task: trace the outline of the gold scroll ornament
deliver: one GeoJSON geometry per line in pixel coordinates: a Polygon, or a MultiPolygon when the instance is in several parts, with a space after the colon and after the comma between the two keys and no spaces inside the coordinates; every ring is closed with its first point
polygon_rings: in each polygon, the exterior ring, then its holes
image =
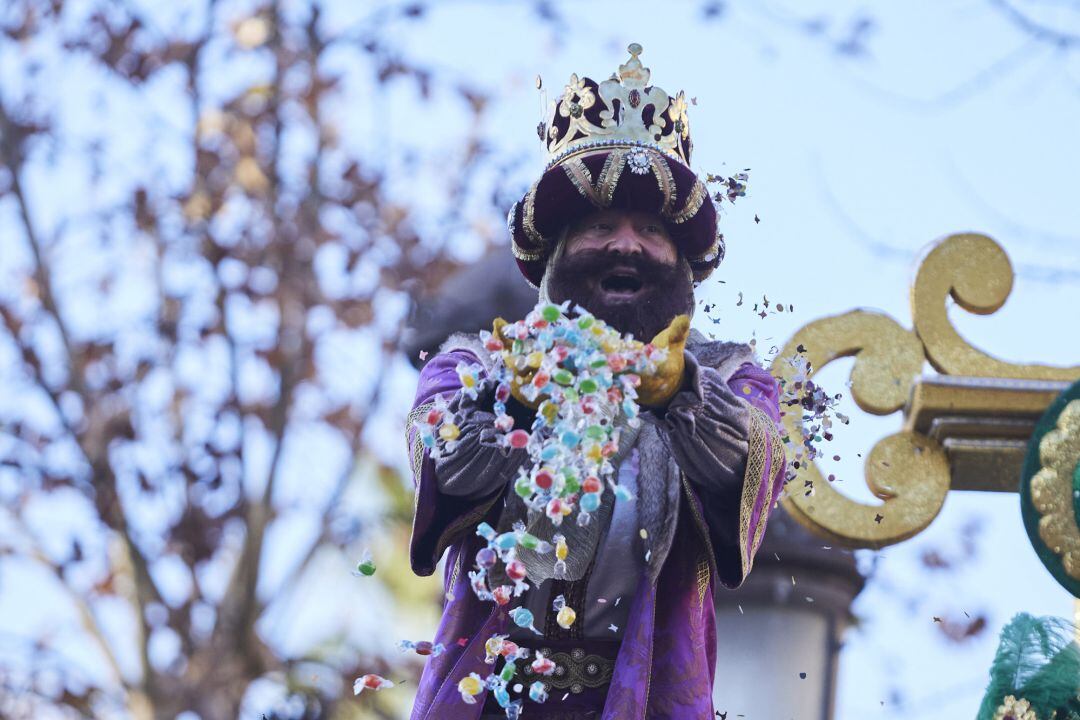
{"type": "MultiPolygon", "coordinates": [[[[917,433],[902,431],[878,441],[866,460],[866,481],[873,494],[884,502],[880,507],[847,499],[828,482],[814,462],[801,462],[782,500],[788,512],[810,530],[833,541],[859,547],[878,547],[902,541],[925,528],[939,512],[949,487],[949,466],[939,443],[917,433]]],[[[783,360],[796,354],[796,347],[803,345],[812,374],[837,358],[855,355],[855,363],[851,373],[851,391],[858,406],[871,414],[888,415],[904,406],[924,361],[922,347],[916,335],[885,315],[858,310],[841,315],[817,320],[801,328],[783,349],[773,364],[773,373],[789,382],[797,369],[783,360]]],[[[797,445],[802,432],[800,407],[782,408],[784,429],[797,445]]]]}
{"type": "MultiPolygon", "coordinates": [[[[1065,380],[1080,378],[1080,367],[1063,368],[1009,363],[990,356],[966,342],[954,328],[946,312],[949,298],[971,313],[991,314],[1003,305],[1011,290],[1014,274],[1006,253],[997,243],[985,235],[965,233],[948,236],[933,246],[923,259],[911,291],[911,304],[915,330],[908,330],[886,315],[858,310],[813,321],[796,332],[771,365],[775,376],[789,381],[798,370],[788,362],[801,344],[812,367],[809,377],[837,358],[855,356],[850,382],[853,397],[862,410],[885,416],[904,408],[927,359],[941,374],[1020,379],[1065,380]]],[[[842,495],[827,481],[813,462],[802,462],[781,501],[794,518],[817,535],[854,547],[881,547],[907,539],[927,527],[939,513],[950,485],[950,466],[941,444],[918,432],[906,430],[885,437],[874,446],[865,461],[865,481],[881,505],[861,503],[842,495]]],[[[785,431],[796,441],[801,437],[801,414],[798,407],[782,408],[785,431]]]]}

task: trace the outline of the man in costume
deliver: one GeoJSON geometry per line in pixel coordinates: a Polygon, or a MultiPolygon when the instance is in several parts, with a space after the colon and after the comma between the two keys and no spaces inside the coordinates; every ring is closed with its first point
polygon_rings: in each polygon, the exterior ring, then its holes
{"type": "MultiPolygon", "coordinates": [[[[465,705],[456,684],[471,672],[487,676],[484,641],[500,632],[556,661],[554,675],[522,678],[524,686],[541,679],[551,692],[546,704],[525,704],[522,715],[537,718],[628,720],[713,718],[712,692],[717,644],[712,594],[717,583],[734,589],[746,578],[783,483],[785,459],[779,434],[778,387],[745,344],[708,341],[687,325],[694,308],[694,288],[724,259],[716,209],[703,183],[689,167],[691,144],[683,92],[674,97],[651,85],[636,43],[618,73],[600,83],[574,75],[539,130],[550,156],[546,171],[512,210],[508,219],[517,265],[545,302],[577,304],[622,332],[646,341],[659,333],[670,354],[639,388],[642,424],[624,431],[614,461],[618,482],[636,496],[631,502],[606,491],[596,519],[584,527],[566,522],[561,528],[573,550],[560,577],[553,577],[550,562],[521,553],[532,587],[505,608],[479,601],[470,588],[471,560],[485,541],[475,534],[480,521],[504,531],[521,521],[543,538],[545,517],[532,517],[510,487],[528,454],[495,442],[491,359],[476,336],[453,336],[423,369],[410,423],[409,441],[417,494],[411,549],[413,572],[429,576],[445,551],[446,604],[437,637],[448,649],[429,661],[418,689],[412,719],[506,717],[490,697],[465,705]],[[432,459],[410,427],[441,395],[459,419],[460,436],[454,449],[432,459]],[[455,368],[462,362],[481,365],[487,371],[473,400],[463,392],[455,368]],[[519,605],[531,609],[542,638],[509,622],[507,611],[519,605]],[[553,621],[552,599],[561,595],[579,614],[568,630],[553,621]]],[[[520,427],[530,427],[534,410],[519,398],[506,404],[520,427]]]]}

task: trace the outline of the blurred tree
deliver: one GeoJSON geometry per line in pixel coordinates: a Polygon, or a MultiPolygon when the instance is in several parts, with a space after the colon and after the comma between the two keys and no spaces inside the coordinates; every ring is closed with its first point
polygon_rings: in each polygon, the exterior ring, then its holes
{"type": "MultiPolygon", "coordinates": [[[[439,236],[423,231],[414,208],[397,198],[363,151],[386,153],[379,95],[404,83],[426,100],[440,92],[479,125],[485,95],[413,63],[385,40],[387,27],[424,21],[422,3],[384,3],[348,27],[330,27],[316,3],[206,3],[151,11],[137,2],[13,0],[0,13],[0,229],[0,388],[0,490],[3,563],[31,559],[45,568],[73,606],[102,663],[92,668],[64,656],[57,638],[46,632],[0,654],[0,716],[31,718],[62,708],[62,715],[173,718],[187,710],[203,718],[237,718],[255,682],[270,682],[287,699],[277,717],[344,717],[358,673],[411,673],[409,665],[345,643],[294,654],[260,630],[270,604],[296,592],[311,563],[327,545],[356,554],[364,519],[344,501],[360,448],[400,350],[402,324],[417,288],[434,289],[455,263],[445,250],[447,237],[495,211],[490,198],[476,202],[473,175],[488,159],[476,136],[454,139],[457,154],[428,194],[426,212],[441,212],[439,236]],[[267,543],[279,522],[293,559],[269,580],[267,543]],[[366,116],[369,145],[346,142],[342,121],[366,116]],[[314,532],[286,534],[300,513],[314,532]],[[359,96],[345,87],[368,73],[359,96]],[[77,91],[84,85],[93,89],[91,106],[77,91]]],[[[412,500],[398,477],[371,460],[390,511],[383,519],[406,538],[412,500]]],[[[389,718],[370,691],[359,698],[368,710],[389,718]]],[[[293,603],[289,613],[319,612],[293,603]]]]}

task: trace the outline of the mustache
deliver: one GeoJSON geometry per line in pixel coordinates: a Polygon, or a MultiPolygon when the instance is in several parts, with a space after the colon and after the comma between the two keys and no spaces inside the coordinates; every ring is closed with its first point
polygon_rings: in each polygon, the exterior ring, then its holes
{"type": "Polygon", "coordinates": [[[574,275],[579,279],[597,279],[604,274],[615,269],[626,269],[634,271],[641,276],[643,280],[652,285],[662,285],[670,283],[672,279],[685,272],[680,264],[667,264],[644,255],[631,255],[602,250],[585,250],[569,255],[564,255],[556,263],[554,268],[558,273],[574,275]]]}

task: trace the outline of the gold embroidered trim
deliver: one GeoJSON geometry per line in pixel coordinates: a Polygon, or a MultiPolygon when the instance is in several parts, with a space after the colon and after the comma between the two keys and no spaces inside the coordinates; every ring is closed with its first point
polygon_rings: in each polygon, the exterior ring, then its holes
{"type": "Polygon", "coordinates": [[[447,593],[452,594],[461,569],[464,552],[463,550],[458,552],[450,578],[449,584],[446,590],[447,593]]]}
{"type": "MultiPolygon", "coordinates": [[[[774,488],[773,478],[778,470],[787,461],[781,438],[775,424],[767,414],[755,406],[751,406],[752,410],[758,415],[759,421],[763,426],[770,450],[770,462],[767,476],[763,467],[762,469],[762,482],[765,483],[766,493],[762,507],[763,519],[770,511],[774,500],[773,496],[774,488]]],[[[752,545],[752,553],[756,553],[763,539],[766,523],[759,519],[752,545]]]]}
{"type": "Polygon", "coordinates": [[[676,197],[674,178],[669,165],[658,153],[650,153],[650,166],[655,176],[664,199],[661,211],[661,215],[666,218],[671,215],[676,197]]]}
{"type": "MultiPolygon", "coordinates": [[[[535,198],[538,186],[539,180],[530,187],[530,189],[524,198],[523,213],[523,219],[522,226],[527,237],[539,248],[545,247],[547,243],[544,238],[537,230],[534,223],[535,203],[535,198]]],[[[526,251],[521,251],[523,255],[526,251]]]]}
{"type": "MultiPolygon", "coordinates": [[[[435,402],[427,402],[419,405],[409,412],[407,416],[405,428],[407,446],[410,445],[408,438],[410,433],[414,428],[414,424],[422,417],[426,416],[430,410],[435,406],[435,402]]],[[[411,444],[410,465],[414,478],[418,479],[423,456],[423,445],[420,439],[418,430],[414,436],[411,444]]]]}
{"type": "Polygon", "coordinates": [[[721,242],[719,233],[711,246],[699,255],[688,258],[689,263],[709,262],[706,258],[712,259],[718,254],[721,242]]]}
{"type": "Polygon", "coordinates": [[[681,210],[670,218],[674,224],[680,224],[689,220],[699,211],[707,195],[707,191],[705,186],[700,179],[695,179],[695,182],[686,201],[681,210]]]}
{"type": "Polygon", "coordinates": [[[753,551],[748,549],[748,542],[750,535],[750,525],[756,501],[760,491],[765,468],[767,435],[767,426],[762,422],[762,418],[771,424],[771,420],[763,411],[748,403],[748,424],[749,428],[747,461],[740,503],[740,517],[739,546],[743,576],[745,578],[752,568],[753,560],[753,551]]]}
{"type": "Polygon", "coordinates": [[[709,534],[708,526],[701,514],[688,480],[685,473],[681,473],[680,477],[687,504],[689,505],[692,515],[697,527],[705,552],[705,556],[710,566],[710,572],[715,561],[715,555],[709,534]]]}
{"type": "Polygon", "coordinates": [[[595,207],[600,207],[601,201],[593,184],[592,177],[587,167],[580,159],[574,159],[563,164],[563,168],[568,177],[571,182],[581,195],[592,203],[595,207]]]}
{"type": "Polygon", "coordinates": [[[698,558],[697,571],[697,582],[699,601],[699,609],[703,607],[704,599],[706,595],[711,575],[709,559],[703,554],[698,558]]]}
{"type": "Polygon", "coordinates": [[[610,207],[616,187],[625,167],[627,161],[628,151],[619,149],[611,152],[606,158],[597,182],[597,189],[599,193],[601,202],[600,206],[605,208],[610,207]]]}
{"type": "Polygon", "coordinates": [[[527,262],[531,262],[541,260],[543,256],[542,252],[530,253],[525,251],[520,248],[516,242],[512,242],[512,252],[515,258],[527,262]]]}

